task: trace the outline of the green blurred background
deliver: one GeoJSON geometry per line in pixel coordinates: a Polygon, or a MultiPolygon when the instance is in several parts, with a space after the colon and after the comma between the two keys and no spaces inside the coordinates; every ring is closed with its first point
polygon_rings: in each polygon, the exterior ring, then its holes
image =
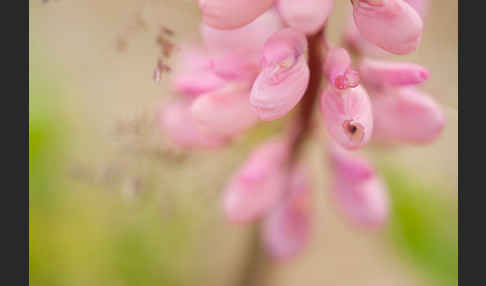
{"type": "MultiPolygon", "coordinates": [[[[252,147],[281,129],[284,122],[262,124],[224,150],[188,154],[169,152],[163,137],[154,126],[153,118],[156,108],[171,98],[166,77],[156,86],[152,81],[152,72],[159,54],[156,39],[158,26],[165,25],[176,31],[176,44],[197,38],[200,16],[193,0],[116,1],[112,0],[64,0],[43,2],[30,0],[30,35],[29,204],[29,278],[32,285],[244,285],[252,252],[254,227],[229,225],[223,218],[219,208],[221,191],[229,175],[241,164],[252,147]],[[122,38],[125,47],[120,52],[119,45],[122,38]],[[137,19],[143,19],[144,25],[137,25],[137,19]]],[[[443,104],[448,125],[438,141],[426,146],[404,146],[398,149],[367,148],[367,155],[377,163],[388,184],[392,199],[392,218],[385,229],[372,233],[352,227],[336,210],[328,198],[328,171],[318,139],[308,143],[304,159],[312,167],[314,188],[315,230],[309,247],[294,260],[286,263],[266,262],[258,285],[457,285],[457,1],[432,1],[421,48],[412,54],[401,58],[423,64],[431,69],[432,77],[423,88],[443,104]]],[[[336,42],[345,23],[348,1],[336,1],[336,8],[329,25],[330,38],[336,42]]]]}

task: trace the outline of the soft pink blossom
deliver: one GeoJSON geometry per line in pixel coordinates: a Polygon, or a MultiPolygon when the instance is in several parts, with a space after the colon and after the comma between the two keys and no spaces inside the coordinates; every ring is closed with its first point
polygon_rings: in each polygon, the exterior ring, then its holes
{"type": "Polygon", "coordinates": [[[284,168],[284,164],[288,157],[289,147],[286,141],[271,141],[257,148],[250,156],[238,172],[236,172],[231,179],[225,191],[223,199],[223,208],[228,219],[233,222],[245,222],[260,218],[268,212],[279,200],[283,189],[286,184],[284,168]]]}
{"type": "Polygon", "coordinates": [[[324,64],[323,70],[330,82],[334,87],[339,90],[358,86],[360,81],[360,77],[357,71],[353,70],[351,67],[351,58],[348,52],[343,48],[329,48],[327,52],[324,64]]]}
{"type": "Polygon", "coordinates": [[[359,66],[359,71],[362,81],[367,85],[377,88],[392,86],[397,86],[414,85],[422,83],[429,78],[429,73],[427,69],[417,64],[402,62],[380,61],[368,59],[364,59],[359,66]]]}
{"type": "Polygon", "coordinates": [[[263,224],[262,238],[263,238],[265,250],[274,257],[280,259],[293,257],[308,244],[311,230],[311,216],[312,212],[311,201],[311,188],[309,180],[306,173],[301,169],[296,169],[288,176],[289,183],[287,184],[286,195],[266,218],[263,224]]]}
{"type": "Polygon", "coordinates": [[[374,131],[373,138],[379,141],[389,143],[426,143],[437,139],[442,132],[445,124],[445,118],[438,103],[434,99],[413,87],[410,87],[393,90],[389,90],[382,94],[378,94],[372,98],[374,123],[374,131]]]}
{"type": "Polygon", "coordinates": [[[352,0],[353,6],[353,14],[356,25],[362,36],[367,40],[385,50],[395,54],[407,54],[416,50],[420,42],[423,26],[422,20],[417,11],[408,4],[402,0],[352,0]]]}
{"type": "Polygon", "coordinates": [[[260,15],[270,8],[271,8],[275,0],[197,0],[202,13],[203,21],[208,25],[218,29],[235,29],[248,24],[254,20],[260,15]]]}
{"type": "Polygon", "coordinates": [[[423,18],[426,16],[428,7],[429,5],[429,0],[403,0],[406,2],[415,9],[422,18],[423,18]]]}
{"type": "Polygon", "coordinates": [[[191,107],[192,114],[194,118],[198,123],[198,127],[206,133],[226,137],[231,137],[239,134],[254,125],[258,121],[258,117],[249,103],[249,88],[246,86],[231,85],[226,88],[217,91],[202,95],[195,99],[191,107]]]}
{"type": "Polygon", "coordinates": [[[352,153],[339,148],[334,148],[331,152],[331,161],[334,172],[334,184],[332,190],[332,196],[336,203],[340,211],[354,223],[362,226],[375,228],[383,225],[388,216],[389,210],[389,199],[385,184],[381,177],[377,175],[374,167],[364,158],[355,153],[352,153]]]}
{"type": "Polygon", "coordinates": [[[262,62],[262,69],[255,81],[251,91],[250,102],[257,112],[261,120],[268,121],[278,119],[286,115],[297,104],[304,94],[309,81],[310,73],[304,53],[307,49],[307,42],[303,34],[291,28],[287,28],[275,33],[265,44],[262,62]]]}
{"type": "Polygon", "coordinates": [[[331,12],[334,5],[334,0],[279,0],[277,5],[279,13],[288,25],[308,35],[316,33],[326,22],[331,12]]]}
{"type": "Polygon", "coordinates": [[[338,144],[347,149],[356,149],[361,147],[367,143],[371,137],[373,129],[372,107],[368,96],[365,90],[360,86],[340,91],[336,90],[329,85],[321,95],[320,103],[320,107],[325,126],[329,134],[338,144]]]}
{"type": "Polygon", "coordinates": [[[355,50],[359,53],[366,55],[381,56],[389,55],[390,53],[386,51],[371,43],[362,36],[357,28],[353,17],[351,12],[346,28],[343,35],[343,40],[346,45],[355,50]]]}

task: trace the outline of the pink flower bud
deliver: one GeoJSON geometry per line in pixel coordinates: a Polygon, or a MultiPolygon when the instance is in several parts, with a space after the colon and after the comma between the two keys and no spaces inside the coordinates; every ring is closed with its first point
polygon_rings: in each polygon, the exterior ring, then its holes
{"type": "Polygon", "coordinates": [[[321,96],[320,105],[321,112],[323,116],[324,123],[329,134],[333,139],[343,147],[347,149],[356,149],[361,147],[369,141],[373,131],[373,123],[371,103],[365,90],[360,86],[341,91],[337,91],[329,85],[321,96]]]}
{"type": "Polygon", "coordinates": [[[230,30],[226,30],[216,29],[204,23],[201,24],[200,28],[205,47],[212,53],[225,53],[229,52],[233,53],[237,52],[254,53],[259,53],[259,56],[263,50],[264,44],[271,35],[284,27],[284,24],[280,16],[274,8],[268,10],[249,24],[239,28],[230,30]]]}
{"type": "Polygon", "coordinates": [[[265,44],[262,62],[262,69],[254,83],[251,91],[250,102],[257,112],[261,120],[268,121],[278,119],[284,116],[297,104],[304,94],[310,78],[310,72],[304,54],[307,49],[307,43],[304,35],[298,31],[288,28],[275,33],[265,44]]]}
{"type": "Polygon", "coordinates": [[[430,142],[438,138],[442,131],[445,124],[445,118],[440,107],[434,100],[417,89],[412,87],[401,88],[389,94],[383,94],[377,95],[372,98],[374,122],[374,133],[373,137],[377,140],[389,143],[425,143],[430,142]]]}
{"type": "Polygon", "coordinates": [[[286,142],[278,141],[272,141],[257,148],[251,155],[240,170],[235,174],[229,183],[225,191],[223,199],[223,207],[226,215],[231,222],[245,222],[259,218],[266,214],[278,201],[286,182],[285,178],[284,165],[288,157],[289,147],[286,142]]]}
{"type": "Polygon", "coordinates": [[[402,0],[352,0],[354,20],[358,29],[363,37],[372,43],[394,54],[407,54],[415,50],[420,43],[423,25],[422,20],[417,11],[408,4],[402,0]]]}
{"type": "Polygon", "coordinates": [[[388,86],[395,86],[414,85],[422,83],[429,78],[429,73],[427,69],[419,65],[405,62],[394,62],[365,59],[360,63],[359,72],[364,83],[375,88],[380,88],[388,86]]]}
{"type": "Polygon", "coordinates": [[[181,49],[181,52],[177,59],[178,64],[172,84],[175,91],[192,97],[196,96],[200,94],[212,91],[222,87],[226,84],[226,81],[211,71],[211,61],[206,52],[202,48],[194,46],[186,46],[181,49]]]}
{"type": "Polygon", "coordinates": [[[203,21],[208,25],[218,29],[235,29],[248,24],[254,20],[260,15],[272,7],[274,0],[197,0],[202,13],[203,21]]]}
{"type": "Polygon", "coordinates": [[[427,0],[403,0],[406,2],[415,9],[422,18],[424,18],[426,15],[429,3],[429,1],[427,0]]]}
{"type": "Polygon", "coordinates": [[[343,48],[330,48],[327,53],[324,64],[323,70],[326,75],[331,83],[335,88],[340,90],[344,89],[351,88],[358,86],[360,81],[360,77],[357,71],[351,69],[351,58],[347,51],[343,48]]]}
{"type": "Polygon", "coordinates": [[[355,154],[335,147],[331,154],[331,160],[335,173],[335,179],[332,191],[332,196],[341,212],[356,224],[368,227],[376,227],[381,226],[385,222],[389,212],[389,199],[385,184],[381,178],[377,176],[375,169],[366,159],[355,154]]]}
{"type": "Polygon", "coordinates": [[[389,55],[390,53],[382,49],[363,38],[356,26],[353,16],[351,16],[348,21],[344,34],[344,38],[343,40],[346,45],[355,50],[359,53],[366,55],[381,56],[385,55],[389,55]]]}
{"type": "Polygon", "coordinates": [[[306,34],[314,34],[325,24],[332,10],[334,4],[334,0],[278,0],[278,11],[287,24],[292,28],[294,28],[306,34]]]}
{"type": "Polygon", "coordinates": [[[283,198],[264,221],[262,234],[264,243],[265,250],[275,258],[284,259],[293,257],[308,244],[311,227],[311,188],[309,180],[306,174],[300,168],[293,171],[290,177],[287,192],[287,197],[283,198]]]}
{"type": "Polygon", "coordinates": [[[179,98],[179,99],[165,106],[158,115],[159,124],[165,134],[173,143],[182,148],[190,148],[203,147],[207,148],[220,146],[226,143],[226,140],[217,136],[209,136],[203,133],[198,129],[190,111],[190,101],[185,98],[179,98]]]}
{"type": "Polygon", "coordinates": [[[230,86],[227,88],[203,95],[195,99],[192,105],[191,109],[193,117],[198,123],[199,128],[208,134],[214,134],[225,137],[231,137],[240,133],[254,125],[259,119],[249,103],[249,90],[247,86],[240,87],[236,86],[230,86]]]}

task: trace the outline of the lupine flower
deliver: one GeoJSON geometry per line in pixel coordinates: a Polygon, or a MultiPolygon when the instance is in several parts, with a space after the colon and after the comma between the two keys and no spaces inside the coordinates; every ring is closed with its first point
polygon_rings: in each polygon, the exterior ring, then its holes
{"type": "Polygon", "coordinates": [[[360,81],[360,77],[357,71],[351,69],[351,58],[347,51],[343,48],[332,48],[328,49],[323,69],[326,75],[330,82],[335,88],[340,90],[348,88],[352,88],[358,86],[360,81]]]}
{"type": "Polygon", "coordinates": [[[399,86],[414,85],[422,83],[429,78],[429,73],[427,69],[419,65],[405,62],[394,62],[380,61],[365,59],[361,63],[359,69],[362,81],[368,85],[377,88],[399,86]]]}
{"type": "Polygon", "coordinates": [[[304,94],[308,84],[310,72],[304,54],[307,49],[307,43],[303,34],[293,29],[288,28],[280,31],[271,36],[267,41],[263,50],[262,69],[254,83],[251,91],[250,102],[257,112],[261,120],[268,121],[277,119],[282,117],[290,111],[297,104],[304,94]]]}
{"type": "Polygon", "coordinates": [[[326,129],[331,137],[344,148],[349,149],[356,149],[361,147],[368,142],[371,137],[373,129],[372,107],[366,91],[360,86],[340,91],[328,86],[322,94],[320,102],[320,107],[326,129]]]}
{"type": "Polygon", "coordinates": [[[265,248],[274,258],[290,258],[294,256],[303,248],[308,244],[311,228],[311,188],[309,179],[303,169],[300,168],[293,171],[288,177],[289,182],[285,191],[288,192],[287,197],[281,200],[278,205],[274,208],[264,220],[262,234],[265,248]]]}
{"type": "Polygon", "coordinates": [[[371,43],[362,36],[356,26],[353,16],[351,11],[350,16],[343,35],[343,40],[345,44],[359,53],[364,55],[383,56],[391,54],[376,45],[371,43]]]}
{"type": "Polygon", "coordinates": [[[389,52],[396,54],[407,54],[414,51],[420,43],[423,25],[422,20],[416,10],[403,0],[352,0],[354,20],[358,29],[363,37],[372,43],[389,52]]]}
{"type": "Polygon", "coordinates": [[[198,0],[198,3],[201,10],[204,23],[217,29],[233,29],[241,27],[248,24],[254,20],[273,5],[274,0],[198,0]]]}
{"type": "Polygon", "coordinates": [[[342,213],[356,224],[368,227],[376,227],[381,225],[385,222],[388,215],[388,208],[389,200],[387,191],[384,182],[377,174],[373,166],[364,158],[339,148],[338,146],[334,146],[331,151],[331,165],[334,171],[334,185],[332,189],[332,195],[342,213]]]}
{"type": "Polygon", "coordinates": [[[158,113],[158,119],[160,126],[164,132],[169,138],[171,142],[182,148],[192,148],[205,147],[207,148],[220,146],[226,143],[225,139],[218,136],[209,136],[199,130],[190,110],[191,100],[184,98],[179,98],[166,106],[158,113]]]}
{"type": "Polygon", "coordinates": [[[248,99],[249,95],[249,86],[230,85],[226,88],[202,95],[195,99],[191,107],[192,116],[198,123],[199,128],[208,134],[214,134],[218,136],[231,137],[238,134],[247,129],[256,123],[258,118],[251,106],[248,99]]]}
{"type": "Polygon", "coordinates": [[[441,133],[445,124],[445,118],[439,106],[433,99],[417,89],[413,87],[407,87],[393,90],[389,90],[383,94],[379,94],[372,98],[374,114],[374,138],[379,141],[389,143],[426,143],[435,140],[441,133]]]}
{"type": "Polygon", "coordinates": [[[234,175],[226,189],[224,194],[223,207],[229,220],[235,222],[245,222],[259,218],[266,214],[278,201],[286,184],[284,163],[288,156],[289,147],[287,143],[283,141],[271,141],[256,149],[238,172],[234,175]]]}
{"type": "Polygon", "coordinates": [[[334,4],[334,0],[279,0],[277,4],[279,13],[288,25],[288,26],[296,29],[306,34],[314,34],[325,24],[332,10],[334,4]]]}
{"type": "Polygon", "coordinates": [[[426,15],[429,3],[429,1],[427,0],[403,0],[406,2],[415,9],[422,18],[424,18],[426,15]]]}

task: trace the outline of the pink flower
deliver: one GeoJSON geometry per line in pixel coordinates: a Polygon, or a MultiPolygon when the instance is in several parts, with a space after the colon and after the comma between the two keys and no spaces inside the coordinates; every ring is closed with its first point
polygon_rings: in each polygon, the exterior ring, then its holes
{"type": "Polygon", "coordinates": [[[251,91],[250,102],[255,109],[261,120],[268,121],[278,119],[286,115],[297,104],[304,94],[308,84],[310,73],[304,54],[307,49],[307,42],[303,34],[291,28],[287,28],[280,31],[271,36],[266,43],[264,49],[262,63],[262,69],[254,83],[251,91]]]}
{"type": "Polygon", "coordinates": [[[383,224],[388,216],[389,200],[385,185],[382,179],[378,177],[374,168],[365,158],[361,157],[354,153],[348,152],[335,146],[331,152],[331,161],[335,175],[335,179],[332,191],[332,196],[341,212],[353,222],[359,225],[375,228],[383,224]]]}
{"type": "Polygon", "coordinates": [[[196,123],[190,111],[191,100],[184,98],[180,98],[163,107],[158,116],[160,126],[165,135],[174,143],[179,147],[187,149],[201,147],[207,148],[214,147],[218,147],[226,143],[226,140],[217,136],[209,136],[203,133],[197,128],[196,123]]]}
{"type": "Polygon", "coordinates": [[[192,115],[197,122],[200,129],[206,133],[229,138],[239,134],[252,126],[257,122],[258,118],[256,114],[249,103],[249,88],[246,86],[230,85],[228,87],[214,92],[202,95],[195,99],[191,107],[192,115]]]}
{"type": "Polygon", "coordinates": [[[311,189],[309,180],[305,172],[301,168],[293,171],[288,178],[289,182],[287,189],[287,197],[281,200],[266,218],[263,224],[262,238],[264,243],[265,250],[269,252],[273,257],[281,259],[294,257],[298,252],[308,244],[311,227],[311,189]]]}
{"type": "Polygon", "coordinates": [[[332,10],[334,4],[334,0],[279,0],[277,5],[279,13],[288,25],[289,26],[309,35],[317,32],[326,22],[332,10]]]}
{"type": "Polygon", "coordinates": [[[347,149],[356,149],[361,147],[367,143],[371,137],[373,130],[373,123],[371,103],[365,90],[360,86],[341,91],[337,91],[329,85],[322,94],[320,101],[320,108],[323,116],[324,124],[330,136],[343,147],[347,149]]]}
{"type": "Polygon", "coordinates": [[[386,51],[371,43],[362,36],[356,26],[353,16],[351,15],[349,19],[343,36],[343,40],[346,45],[355,50],[359,53],[366,55],[370,55],[379,56],[389,55],[390,53],[386,51]]]}
{"type": "Polygon", "coordinates": [[[211,71],[211,60],[203,48],[195,46],[184,46],[181,50],[178,60],[177,68],[172,82],[174,91],[186,95],[193,97],[197,95],[215,90],[222,87],[226,84],[226,81],[216,74],[211,71]]]}
{"type": "Polygon", "coordinates": [[[390,143],[425,143],[430,142],[438,138],[442,131],[445,124],[445,118],[439,106],[434,100],[417,89],[412,87],[390,90],[383,94],[378,94],[372,98],[374,122],[374,138],[379,141],[390,143]]]}
{"type": "Polygon", "coordinates": [[[406,2],[415,9],[422,18],[424,18],[426,15],[429,3],[429,0],[403,0],[406,2]]]}
{"type": "Polygon", "coordinates": [[[353,14],[356,25],[362,36],[367,40],[385,50],[395,54],[407,54],[415,50],[420,43],[423,23],[421,18],[415,9],[402,0],[352,0],[353,6],[353,14]]]}
{"type": "Polygon", "coordinates": [[[235,29],[241,27],[250,23],[267,10],[272,7],[274,0],[198,0],[198,3],[201,10],[204,23],[217,29],[235,29]]]}
{"type": "Polygon", "coordinates": [[[278,201],[286,182],[285,178],[285,174],[283,166],[288,157],[289,147],[287,143],[282,141],[272,141],[261,146],[255,150],[237,173],[233,177],[230,181],[225,191],[223,199],[223,207],[226,215],[231,222],[245,222],[259,218],[266,214],[278,201]]]}
{"type": "Polygon", "coordinates": [[[376,60],[365,59],[360,63],[359,72],[364,83],[375,88],[380,88],[390,86],[395,86],[414,85],[422,83],[429,78],[429,73],[427,69],[419,65],[410,63],[402,62],[376,61],[376,60]]]}
{"type": "Polygon", "coordinates": [[[330,82],[335,88],[340,90],[348,88],[352,88],[358,86],[360,81],[360,77],[357,71],[351,69],[351,59],[347,51],[343,48],[330,48],[327,52],[323,70],[330,82]]]}

